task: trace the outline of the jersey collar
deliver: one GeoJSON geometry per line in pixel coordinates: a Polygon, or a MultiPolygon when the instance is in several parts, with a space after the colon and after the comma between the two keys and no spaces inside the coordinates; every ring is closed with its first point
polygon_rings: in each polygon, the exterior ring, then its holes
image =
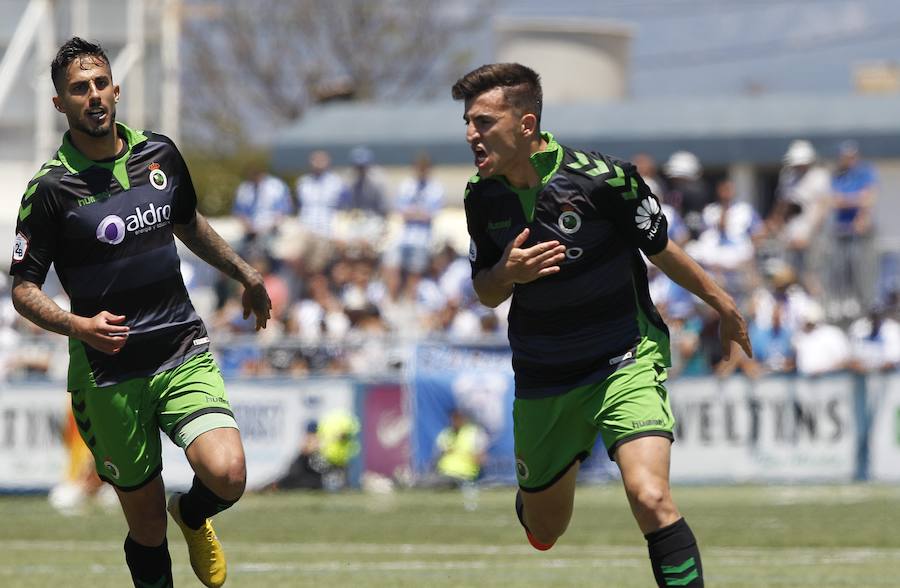
{"type": "Polygon", "coordinates": [[[140,131],[133,130],[121,123],[116,122],[119,136],[123,138],[127,146],[125,153],[120,156],[113,161],[103,162],[97,162],[89,159],[85,156],[72,144],[69,131],[64,134],[63,142],[58,151],[58,158],[70,173],[77,174],[95,166],[105,169],[111,170],[113,175],[124,190],[129,190],[130,182],[127,172],[126,163],[136,145],[147,141],[147,137],[140,131]]]}
{"type": "Polygon", "coordinates": [[[531,164],[540,178],[540,184],[543,188],[559,168],[563,158],[563,151],[561,147],[550,132],[542,132],[541,136],[547,143],[546,149],[533,153],[530,157],[531,164]]]}
{"type": "Polygon", "coordinates": [[[540,185],[530,188],[517,188],[511,185],[505,177],[499,176],[507,188],[517,194],[527,222],[533,222],[535,213],[538,194],[547,184],[560,167],[564,152],[551,133],[547,132],[541,132],[542,139],[547,143],[546,149],[531,154],[530,162],[540,179],[540,185]]]}

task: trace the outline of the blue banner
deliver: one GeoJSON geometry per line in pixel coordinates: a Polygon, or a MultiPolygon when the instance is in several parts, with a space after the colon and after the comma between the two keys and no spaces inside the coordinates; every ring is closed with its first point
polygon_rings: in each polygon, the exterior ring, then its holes
{"type": "MultiPolygon", "coordinates": [[[[511,355],[508,348],[423,344],[416,347],[408,375],[413,417],[413,433],[411,441],[411,454],[413,471],[417,476],[432,471],[439,453],[435,443],[440,432],[448,426],[451,413],[457,408],[469,415],[483,427],[489,438],[487,458],[482,470],[481,481],[487,483],[516,483],[512,413],[514,395],[514,378],[511,367],[511,355]]],[[[582,467],[581,479],[606,479],[615,474],[615,466],[609,460],[598,434],[598,443],[592,455],[582,467]]]]}

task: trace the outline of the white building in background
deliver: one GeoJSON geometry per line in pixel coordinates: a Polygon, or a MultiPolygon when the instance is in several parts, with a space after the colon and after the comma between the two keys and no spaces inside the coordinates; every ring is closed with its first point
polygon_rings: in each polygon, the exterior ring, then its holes
{"type": "Polygon", "coordinates": [[[630,51],[633,34],[632,27],[626,24],[604,20],[559,18],[555,19],[506,18],[497,20],[494,26],[496,42],[496,62],[513,61],[531,65],[541,77],[545,102],[557,104],[583,102],[586,98],[600,103],[625,99],[629,95],[630,51]]]}
{"type": "MultiPolygon", "coordinates": [[[[634,98],[629,93],[631,29],[628,25],[588,19],[509,19],[497,21],[493,61],[519,61],[541,73],[544,84],[543,128],[554,133],[557,139],[576,148],[595,149],[626,159],[642,152],[651,155],[660,165],[674,152],[687,149],[701,160],[707,180],[731,177],[740,195],[750,195],[762,211],[769,207],[785,151],[794,139],[808,139],[826,166],[836,158],[839,143],[850,138],[858,142],[863,157],[877,166],[881,192],[875,208],[880,250],[900,252],[900,235],[891,224],[900,214],[900,158],[900,94],[864,92],[836,94],[807,93],[718,96],[697,95],[669,97],[662,87],[658,96],[634,98]]],[[[444,98],[420,103],[335,103],[312,108],[294,125],[285,127],[275,140],[272,162],[276,172],[290,175],[302,172],[310,152],[321,148],[330,152],[336,166],[347,165],[349,151],[356,145],[368,145],[392,183],[405,175],[417,153],[427,151],[435,164],[434,177],[444,183],[448,206],[462,207],[463,186],[474,170],[471,152],[465,142],[461,103],[451,101],[449,84],[444,98]]]]}

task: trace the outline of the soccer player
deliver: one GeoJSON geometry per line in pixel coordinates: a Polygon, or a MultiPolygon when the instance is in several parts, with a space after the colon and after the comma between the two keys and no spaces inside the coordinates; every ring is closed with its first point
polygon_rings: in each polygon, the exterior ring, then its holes
{"type": "Polygon", "coordinates": [[[166,539],[167,509],[184,534],[194,572],[206,586],[222,586],[226,577],[225,555],[208,518],[232,506],[243,493],[246,477],[243,447],[218,368],[209,351],[209,337],[188,296],[179,268],[174,236],[204,260],[243,284],[244,318],[254,315],[257,329],[265,327],[272,307],[261,276],[236,254],[196,210],[196,196],[186,164],[170,138],[148,131],[135,130],[115,121],[120,89],[113,81],[109,60],[101,47],[76,37],[61,46],[51,66],[55,108],[66,116],[69,129],[54,157],[45,163],[29,183],[21,203],[10,272],[15,278],[11,297],[18,312],[44,329],[69,336],[70,359],[67,385],[80,434],[92,452],[99,476],[116,489],[129,529],[124,546],[126,560],[135,586],[172,586],[171,563],[166,539]],[[183,449],[196,475],[187,494],[173,494],[167,506],[161,472],[160,429],[183,449]],[[71,301],[71,312],[61,309],[40,289],[52,262],[71,301]]]}
{"type": "Polygon", "coordinates": [[[516,512],[533,548],[548,550],[565,531],[572,515],[576,478],[599,433],[620,471],[632,512],[648,544],[653,573],[659,586],[702,586],[703,573],[696,539],[671,498],[668,476],[674,420],[664,384],[669,358],[668,332],[649,296],[642,250],[664,273],[711,305],[719,313],[723,354],[729,356],[735,343],[751,354],[745,323],[731,298],[667,237],[667,223],[658,201],[631,164],[599,153],[579,151],[562,145],[540,127],[542,92],[538,74],[522,64],[487,64],[461,77],[452,88],[453,99],[463,100],[467,139],[478,171],[467,184],[465,202],[474,288],[481,302],[493,308],[511,296],[509,335],[517,390],[513,409],[517,480],[516,512]]]}

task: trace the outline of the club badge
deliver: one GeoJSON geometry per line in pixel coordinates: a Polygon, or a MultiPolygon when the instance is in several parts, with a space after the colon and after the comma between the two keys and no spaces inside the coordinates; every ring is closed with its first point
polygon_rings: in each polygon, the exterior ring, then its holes
{"type": "Polygon", "coordinates": [[[582,220],[571,205],[564,205],[562,214],[558,217],[558,226],[563,233],[568,234],[572,234],[576,232],[581,228],[582,220]]]}
{"type": "Polygon", "coordinates": [[[160,169],[160,165],[154,161],[149,167],[150,170],[149,177],[150,184],[157,190],[164,190],[167,186],[167,175],[160,169]]]}

